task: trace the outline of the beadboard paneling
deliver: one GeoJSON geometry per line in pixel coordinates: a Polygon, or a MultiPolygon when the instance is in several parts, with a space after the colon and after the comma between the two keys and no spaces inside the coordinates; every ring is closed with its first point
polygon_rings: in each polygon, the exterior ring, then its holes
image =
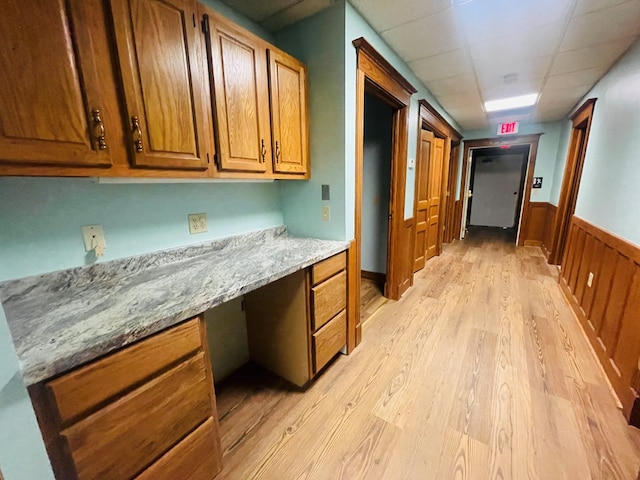
{"type": "Polygon", "coordinates": [[[630,417],[637,395],[635,382],[638,372],[638,362],[640,355],[640,282],[640,247],[630,243],[581,219],[574,216],[571,223],[565,257],[559,279],[561,287],[580,321],[623,405],[625,416],[630,417]],[[592,286],[587,285],[590,272],[593,276],[592,286]]]}

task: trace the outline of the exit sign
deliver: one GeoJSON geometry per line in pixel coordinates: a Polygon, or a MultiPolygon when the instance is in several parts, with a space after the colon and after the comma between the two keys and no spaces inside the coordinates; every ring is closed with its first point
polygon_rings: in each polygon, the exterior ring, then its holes
{"type": "Polygon", "coordinates": [[[499,124],[497,134],[500,135],[504,135],[515,134],[518,132],[519,122],[511,122],[509,123],[503,123],[499,124]]]}

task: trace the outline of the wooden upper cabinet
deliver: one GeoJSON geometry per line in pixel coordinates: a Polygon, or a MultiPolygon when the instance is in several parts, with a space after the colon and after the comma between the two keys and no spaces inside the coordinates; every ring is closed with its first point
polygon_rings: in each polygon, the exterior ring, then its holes
{"type": "Polygon", "coordinates": [[[276,49],[269,49],[269,78],[271,109],[272,143],[273,147],[273,168],[275,172],[303,174],[307,172],[308,158],[308,133],[306,99],[306,67],[296,59],[276,49]]]}
{"type": "Polygon", "coordinates": [[[99,166],[110,166],[109,132],[104,132],[104,116],[113,113],[105,111],[101,90],[96,48],[101,42],[100,34],[105,32],[104,24],[99,25],[105,13],[100,2],[79,0],[6,0],[0,18],[0,72],[0,160],[20,164],[99,166]]]}
{"type": "Polygon", "coordinates": [[[134,166],[146,167],[188,169],[207,169],[207,146],[204,128],[203,55],[199,38],[199,25],[196,19],[196,4],[194,0],[111,0],[114,19],[117,48],[120,64],[129,130],[129,140],[134,166]]]}
{"type": "Polygon", "coordinates": [[[207,46],[215,117],[218,163],[219,169],[246,172],[270,172],[272,155],[269,122],[269,110],[267,66],[265,45],[260,39],[235,27],[222,17],[208,10],[204,16],[205,34],[207,46]]]}

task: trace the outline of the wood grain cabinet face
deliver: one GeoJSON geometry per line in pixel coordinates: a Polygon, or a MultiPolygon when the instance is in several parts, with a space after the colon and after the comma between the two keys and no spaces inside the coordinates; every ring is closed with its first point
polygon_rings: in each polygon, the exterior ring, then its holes
{"type": "Polygon", "coordinates": [[[88,479],[177,478],[213,479],[222,468],[220,440],[213,382],[203,321],[197,318],[159,333],[52,380],[33,386],[29,390],[56,477],[67,479],[88,479]]]}
{"type": "Polygon", "coordinates": [[[272,138],[273,148],[273,168],[275,172],[302,174],[307,173],[308,165],[308,133],[306,99],[306,67],[294,58],[276,49],[269,49],[269,61],[272,138]]]}
{"type": "Polygon", "coordinates": [[[215,113],[218,165],[221,170],[245,172],[264,172],[271,171],[270,160],[272,156],[269,126],[269,104],[267,87],[266,49],[260,40],[237,29],[222,17],[211,12],[205,15],[208,31],[206,35],[213,99],[213,109],[215,113]]]}
{"type": "Polygon", "coordinates": [[[208,167],[204,124],[205,114],[203,87],[204,77],[204,65],[199,36],[199,24],[196,20],[196,4],[194,0],[110,0],[114,18],[116,40],[123,84],[129,130],[129,142],[133,163],[140,167],[148,167],[204,170],[208,167]]]}
{"type": "Polygon", "coordinates": [[[18,164],[96,166],[109,166],[111,162],[108,132],[100,139],[104,118],[114,112],[107,112],[100,86],[100,71],[98,66],[99,46],[103,41],[104,25],[98,25],[104,14],[101,2],[78,0],[6,0],[0,18],[0,38],[3,44],[0,53],[0,160],[18,164]]]}

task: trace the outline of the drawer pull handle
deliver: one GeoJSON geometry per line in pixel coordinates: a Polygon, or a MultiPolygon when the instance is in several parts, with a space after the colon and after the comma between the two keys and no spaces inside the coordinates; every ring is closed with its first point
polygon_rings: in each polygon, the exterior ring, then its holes
{"type": "Polygon", "coordinates": [[[276,140],[275,145],[276,149],[275,147],[276,153],[275,151],[276,157],[276,162],[279,163],[280,159],[280,153],[279,142],[277,141],[276,140]]]}
{"type": "Polygon", "coordinates": [[[91,111],[91,113],[94,124],[94,135],[96,142],[98,150],[106,150],[107,146],[105,138],[105,129],[99,108],[91,111]]]}
{"type": "Polygon", "coordinates": [[[138,116],[134,115],[131,118],[133,133],[133,140],[136,152],[140,154],[143,150],[142,143],[142,134],[139,120],[138,116]]]}
{"type": "Polygon", "coordinates": [[[266,149],[264,139],[261,139],[261,150],[262,162],[263,164],[265,162],[266,152],[267,154],[266,149]]]}

